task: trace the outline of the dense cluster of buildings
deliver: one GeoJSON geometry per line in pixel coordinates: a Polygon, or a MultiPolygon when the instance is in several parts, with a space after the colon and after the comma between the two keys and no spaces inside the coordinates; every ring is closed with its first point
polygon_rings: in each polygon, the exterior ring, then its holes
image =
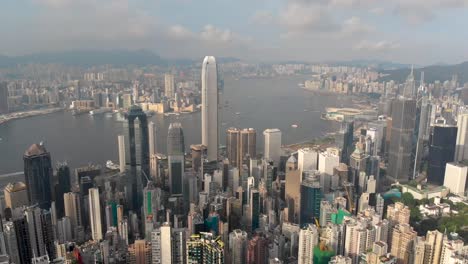
{"type": "MultiPolygon", "coordinates": [[[[122,135],[118,137],[119,155],[118,169],[107,171],[93,165],[72,170],[65,164],[60,164],[54,169],[51,163],[51,155],[42,144],[33,144],[24,154],[25,183],[18,182],[7,185],[4,190],[5,207],[0,235],[0,263],[223,263],[242,264],[290,263],[381,264],[429,263],[458,264],[468,263],[468,247],[456,230],[431,230],[425,234],[418,234],[411,220],[412,210],[420,210],[426,218],[457,213],[442,198],[466,204],[466,188],[468,149],[468,113],[464,105],[454,96],[432,98],[430,89],[423,83],[417,89],[412,72],[403,86],[382,96],[375,119],[364,122],[345,120],[333,146],[315,146],[292,151],[283,147],[281,130],[274,128],[263,130],[263,153],[258,153],[256,128],[230,128],[226,129],[226,150],[220,150],[218,67],[214,57],[206,57],[202,64],[201,89],[202,143],[190,146],[185,146],[184,130],[180,123],[170,124],[167,139],[167,151],[166,156],[157,155],[155,141],[157,137],[154,123],[148,121],[142,101],[133,99],[147,96],[140,85],[135,85],[127,104],[128,140],[122,135]],[[411,193],[415,200],[435,200],[413,209],[394,199],[402,197],[402,193],[411,193]]],[[[176,96],[173,76],[166,74],[164,98],[172,98],[176,96]]],[[[102,81],[103,75],[89,73],[84,76],[87,81],[102,81]]]]}

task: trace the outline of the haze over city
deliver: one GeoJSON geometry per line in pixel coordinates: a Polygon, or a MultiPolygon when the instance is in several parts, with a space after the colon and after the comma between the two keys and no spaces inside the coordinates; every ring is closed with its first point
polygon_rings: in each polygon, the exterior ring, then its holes
{"type": "Polygon", "coordinates": [[[28,0],[24,1],[3,1],[0,13],[2,20],[0,31],[2,38],[0,45],[0,55],[21,55],[34,53],[80,49],[148,49],[165,57],[180,58],[199,58],[207,54],[225,57],[238,57],[246,60],[261,61],[295,60],[313,62],[360,59],[374,59],[422,65],[441,63],[458,63],[468,59],[465,27],[468,23],[468,3],[464,0],[439,1],[403,0],[377,1],[369,0],[248,0],[230,1],[156,0],[152,1],[106,0],[28,0]]]}
{"type": "Polygon", "coordinates": [[[468,264],[468,34],[468,0],[135,0],[26,0],[0,2],[0,264],[371,264],[468,264]]]}

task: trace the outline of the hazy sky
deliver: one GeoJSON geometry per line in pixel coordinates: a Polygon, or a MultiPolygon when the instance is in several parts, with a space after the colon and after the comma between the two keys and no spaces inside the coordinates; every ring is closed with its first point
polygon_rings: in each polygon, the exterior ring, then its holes
{"type": "Polygon", "coordinates": [[[219,56],[233,56],[248,60],[304,60],[309,61],[367,59],[378,59],[409,63],[426,64],[441,62],[453,63],[468,60],[468,0],[1,0],[0,5],[0,54],[14,55],[45,51],[80,49],[136,49],[143,48],[152,50],[164,57],[198,57],[208,54],[219,56]]]}

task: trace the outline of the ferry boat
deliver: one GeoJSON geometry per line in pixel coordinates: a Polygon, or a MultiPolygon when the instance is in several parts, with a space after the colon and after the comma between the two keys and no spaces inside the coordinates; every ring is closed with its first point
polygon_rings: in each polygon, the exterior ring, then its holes
{"type": "Polygon", "coordinates": [[[119,167],[119,165],[115,164],[110,160],[109,159],[106,163],[106,168],[110,170],[117,170],[121,169],[119,167]]]}
{"type": "Polygon", "coordinates": [[[95,115],[107,113],[112,111],[112,108],[108,107],[103,107],[101,108],[89,111],[90,116],[91,115],[95,115]]]}

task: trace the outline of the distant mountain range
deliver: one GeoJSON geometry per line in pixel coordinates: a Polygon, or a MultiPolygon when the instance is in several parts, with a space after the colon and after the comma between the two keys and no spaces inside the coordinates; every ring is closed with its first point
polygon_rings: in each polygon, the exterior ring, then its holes
{"type": "MultiPolygon", "coordinates": [[[[55,63],[68,65],[81,66],[104,65],[108,64],[117,66],[130,65],[144,66],[149,65],[163,66],[178,65],[191,65],[198,62],[201,64],[203,57],[197,60],[193,59],[169,59],[163,58],[151,51],[145,50],[78,50],[74,51],[55,52],[45,53],[40,53],[28,55],[16,56],[4,56],[0,55],[0,67],[12,67],[21,64],[37,63],[42,64],[55,63]]],[[[226,63],[239,61],[239,59],[231,57],[221,57],[216,59],[220,63],[226,63]]]]}
{"type": "Polygon", "coordinates": [[[327,64],[335,66],[341,66],[362,67],[368,67],[379,70],[391,70],[411,67],[411,64],[405,64],[388,61],[374,60],[351,60],[349,61],[336,61],[324,62],[327,64]]]}
{"type": "MultiPolygon", "coordinates": [[[[462,84],[468,82],[468,62],[464,62],[459,64],[453,65],[434,65],[421,68],[414,69],[414,75],[416,80],[420,81],[421,72],[424,71],[425,81],[426,83],[430,83],[438,80],[442,82],[447,80],[451,80],[453,75],[456,74],[458,77],[458,81],[462,84]]],[[[405,81],[410,72],[410,68],[411,67],[393,70],[385,70],[380,72],[387,75],[379,79],[382,81],[386,81],[393,80],[399,83],[401,83],[405,81]]]]}
{"type": "Polygon", "coordinates": [[[169,61],[160,57],[151,51],[143,50],[132,51],[128,50],[114,50],[110,51],[98,50],[78,50],[76,51],[72,51],[48,53],[42,53],[19,56],[0,56],[0,67],[7,67],[14,66],[18,64],[39,63],[57,63],[61,64],[82,66],[99,65],[111,64],[114,65],[129,65],[131,64],[140,66],[149,65],[158,65],[163,66],[167,65],[169,61]]]}

